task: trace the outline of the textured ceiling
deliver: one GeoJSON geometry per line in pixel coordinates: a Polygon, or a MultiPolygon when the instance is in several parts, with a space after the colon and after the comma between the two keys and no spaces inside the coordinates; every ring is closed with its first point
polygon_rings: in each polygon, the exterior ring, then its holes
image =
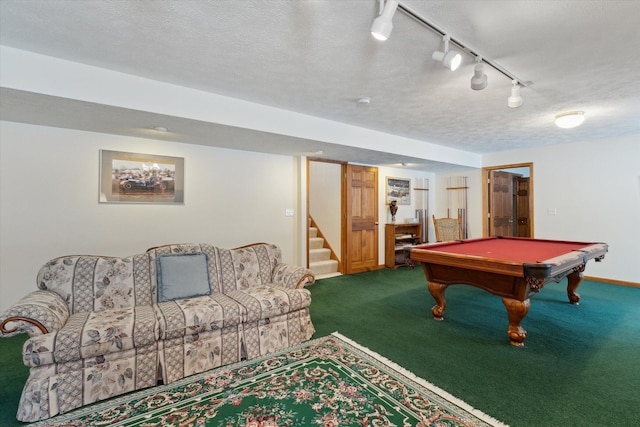
{"type": "MultiPolygon", "coordinates": [[[[472,91],[469,86],[475,60],[463,52],[463,65],[452,73],[431,59],[431,52],[442,48],[441,37],[399,10],[394,17],[394,31],[386,42],[375,41],[368,32],[380,4],[375,0],[309,1],[257,0],[235,1],[59,1],[1,0],[0,5],[0,41],[2,45],[284,109],[365,128],[476,153],[486,153],[640,133],[639,33],[640,1],[592,0],[568,1],[403,1],[399,2],[474,51],[499,65],[529,85],[521,90],[525,105],[514,110],[506,106],[511,80],[491,68],[484,67],[490,83],[484,91],[472,91]],[[552,124],[555,114],[574,110],[585,111],[587,120],[580,128],[561,131],[552,124]],[[372,98],[369,106],[358,105],[356,99],[364,96],[372,98]]],[[[123,134],[115,129],[126,111],[48,99],[3,90],[2,119],[123,134]],[[58,101],[65,109],[51,108],[58,101]],[[75,111],[71,119],[63,111],[75,111]]],[[[200,132],[230,131],[213,123],[187,122],[183,123],[194,132],[182,142],[197,143],[200,132]]],[[[240,148],[289,154],[285,146],[272,137],[272,149],[252,145],[250,136],[240,148]]],[[[378,163],[403,159],[362,151],[363,162],[378,163]]],[[[358,153],[344,148],[331,155],[335,160],[352,160],[358,153]]]]}

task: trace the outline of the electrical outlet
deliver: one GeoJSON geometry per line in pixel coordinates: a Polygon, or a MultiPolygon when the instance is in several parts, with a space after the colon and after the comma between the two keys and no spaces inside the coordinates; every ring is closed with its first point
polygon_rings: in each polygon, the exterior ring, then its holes
{"type": "Polygon", "coordinates": [[[288,209],[285,209],[285,216],[288,217],[293,217],[294,215],[294,209],[290,208],[286,208],[288,209]]]}
{"type": "Polygon", "coordinates": [[[557,213],[557,212],[556,208],[548,208],[547,213],[547,214],[551,216],[555,216],[557,213]]]}

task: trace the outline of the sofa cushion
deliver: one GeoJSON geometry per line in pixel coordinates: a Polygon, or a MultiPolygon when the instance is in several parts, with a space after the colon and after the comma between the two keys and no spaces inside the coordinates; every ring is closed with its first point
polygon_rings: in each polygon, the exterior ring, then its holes
{"type": "Polygon", "coordinates": [[[245,290],[253,287],[270,286],[273,282],[272,278],[274,268],[281,260],[280,250],[277,246],[272,244],[260,243],[233,249],[225,249],[219,248],[217,251],[219,257],[221,286],[222,292],[227,293],[237,290],[245,290]]]}
{"type": "Polygon", "coordinates": [[[152,306],[141,306],[130,308],[72,314],[65,325],[57,332],[36,336],[26,341],[23,348],[23,360],[26,366],[38,366],[51,363],[57,363],[73,361],[114,353],[155,344],[158,338],[158,332],[157,323],[152,306]]]}
{"type": "Polygon", "coordinates": [[[282,263],[281,249],[276,245],[265,243],[257,243],[233,249],[218,248],[206,243],[183,243],[158,246],[147,250],[151,261],[150,265],[152,282],[159,288],[157,283],[156,260],[163,255],[196,254],[204,254],[208,255],[209,279],[212,293],[220,292],[225,293],[236,290],[243,290],[251,287],[270,286],[274,281],[274,268],[282,263]]]}
{"type": "Polygon", "coordinates": [[[252,322],[265,319],[292,312],[308,307],[311,302],[311,293],[306,289],[291,289],[273,285],[274,286],[257,287],[229,292],[227,295],[239,303],[244,307],[245,316],[242,322],[252,322]]]}
{"type": "Polygon", "coordinates": [[[203,332],[216,330],[241,323],[246,316],[246,309],[236,301],[221,293],[214,293],[210,295],[160,303],[155,306],[156,314],[159,324],[159,335],[161,340],[170,339],[190,335],[196,335],[203,332]]]}
{"type": "Polygon", "coordinates": [[[87,255],[75,255],[56,258],[48,262],[40,269],[37,279],[38,289],[53,291],[61,296],[68,306],[70,314],[93,311],[112,310],[153,304],[155,298],[150,273],[150,255],[145,253],[123,258],[87,255]]]}
{"type": "Polygon", "coordinates": [[[156,259],[157,267],[158,301],[163,302],[206,295],[210,294],[211,290],[208,271],[208,256],[204,253],[195,253],[193,254],[177,254],[161,255],[156,259]]]}

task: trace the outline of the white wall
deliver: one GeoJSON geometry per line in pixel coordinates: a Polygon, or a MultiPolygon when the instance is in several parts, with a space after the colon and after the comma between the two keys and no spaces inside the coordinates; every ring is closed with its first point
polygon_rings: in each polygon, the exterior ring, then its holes
{"type": "Polygon", "coordinates": [[[485,167],[509,164],[533,162],[534,196],[534,237],[542,238],[605,242],[610,245],[609,252],[602,263],[589,262],[584,275],[621,281],[640,283],[640,226],[638,221],[640,217],[640,135],[569,144],[563,144],[534,149],[483,155],[483,163],[485,167]],[[547,215],[550,208],[556,209],[556,215],[547,215]]]}
{"type": "Polygon", "coordinates": [[[284,261],[299,263],[297,246],[300,240],[297,225],[298,215],[305,214],[296,209],[296,217],[285,217],[285,209],[298,207],[299,169],[296,158],[184,144],[6,122],[0,122],[0,310],[4,310],[20,298],[36,288],[35,279],[39,268],[52,257],[78,253],[125,256],[143,252],[149,247],[162,244],[184,242],[205,242],[224,247],[234,247],[254,242],[272,242],[282,247],[284,261]],[[99,149],[146,153],[181,157],[185,158],[185,205],[156,205],[98,204],[99,149]]]}

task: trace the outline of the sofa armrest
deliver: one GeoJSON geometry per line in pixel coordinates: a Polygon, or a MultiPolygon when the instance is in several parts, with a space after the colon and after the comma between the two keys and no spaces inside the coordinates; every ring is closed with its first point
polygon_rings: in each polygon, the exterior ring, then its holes
{"type": "Polygon", "coordinates": [[[315,281],[315,277],[313,272],[307,268],[281,263],[275,265],[273,272],[272,281],[275,285],[280,285],[286,288],[301,288],[313,284],[315,281]]]}
{"type": "Polygon", "coordinates": [[[39,290],[31,293],[24,297],[6,311],[0,317],[0,336],[4,337],[8,337],[23,333],[27,333],[31,337],[52,332],[61,329],[66,322],[70,315],[69,309],[66,303],[61,296],[56,293],[45,290],[39,290]]]}

